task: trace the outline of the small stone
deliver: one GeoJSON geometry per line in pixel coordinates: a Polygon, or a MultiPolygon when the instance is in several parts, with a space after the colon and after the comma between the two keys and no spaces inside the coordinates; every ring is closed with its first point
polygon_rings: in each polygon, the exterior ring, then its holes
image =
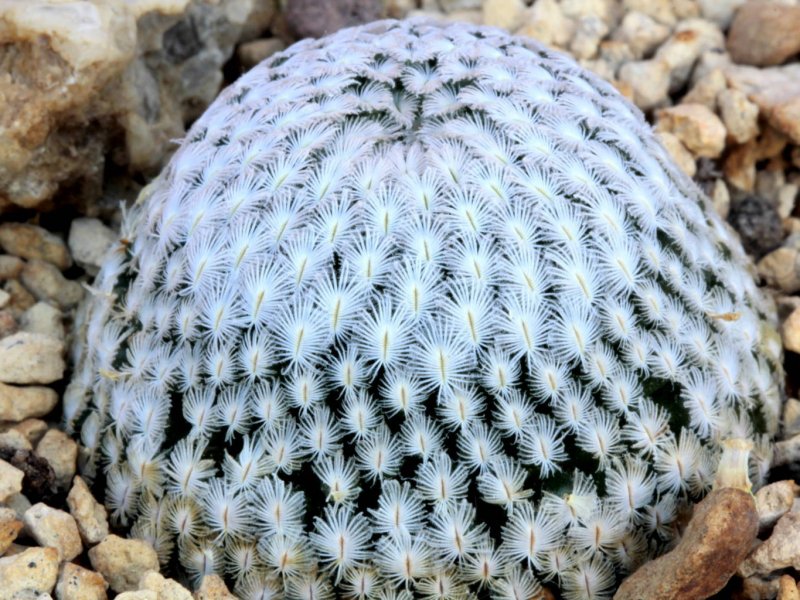
{"type": "Polygon", "coordinates": [[[30,548],[20,553],[0,558],[0,582],[2,582],[2,597],[12,600],[18,599],[22,600],[39,598],[41,594],[49,594],[55,586],[58,575],[58,568],[59,562],[57,549],[51,548],[30,548]]]}
{"type": "Polygon", "coordinates": [[[0,433],[0,447],[8,449],[32,451],[33,447],[29,440],[20,432],[14,429],[10,429],[0,433]]]}
{"type": "Polygon", "coordinates": [[[14,541],[23,527],[23,523],[18,519],[16,513],[12,508],[0,507],[0,556],[2,556],[14,541]]]}
{"type": "Polygon", "coordinates": [[[62,271],[72,265],[72,261],[69,252],[65,243],[58,237],[44,229],[35,225],[19,223],[5,223],[0,226],[0,244],[7,253],[21,258],[42,260],[54,265],[62,271]]]}
{"type": "Polygon", "coordinates": [[[779,580],[779,587],[777,600],[800,600],[800,591],[798,591],[798,584],[791,576],[783,574],[779,580]]]}
{"type": "Polygon", "coordinates": [[[766,577],[753,576],[742,579],[742,600],[771,600],[776,598],[779,590],[779,579],[774,577],[766,577]]]}
{"type": "Polygon", "coordinates": [[[73,563],[64,563],[61,568],[55,591],[58,600],[106,600],[108,584],[100,574],[73,563]]]}
{"type": "Polygon", "coordinates": [[[605,40],[600,43],[599,50],[600,59],[607,63],[616,76],[618,69],[624,64],[634,60],[633,54],[628,45],[624,42],[616,40],[605,40]]]}
{"type": "Polygon", "coordinates": [[[793,213],[797,204],[797,199],[800,192],[800,185],[797,183],[786,183],[778,187],[777,196],[777,208],[779,216],[783,219],[789,218],[793,213]]]}
{"type": "Polygon", "coordinates": [[[674,25],[677,20],[673,4],[673,0],[623,0],[622,5],[625,12],[637,11],[647,15],[659,22],[669,26],[674,25]]]}
{"type": "Polygon", "coordinates": [[[19,277],[24,267],[24,261],[18,257],[11,255],[0,254],[0,280],[15,279],[19,277]]]}
{"type": "Polygon", "coordinates": [[[686,85],[692,70],[695,64],[702,53],[711,50],[724,49],[724,35],[715,24],[701,19],[689,19],[680,23],[665,43],[660,46],[655,54],[655,58],[664,61],[670,68],[670,93],[675,93],[686,85]]]}
{"type": "Polygon", "coordinates": [[[32,258],[26,265],[21,276],[21,281],[37,300],[44,300],[63,308],[70,308],[76,305],[83,298],[84,290],[78,282],[66,279],[60,271],[50,263],[32,258]]]}
{"type": "Polygon", "coordinates": [[[25,311],[36,303],[36,299],[17,279],[12,279],[5,282],[3,289],[11,295],[10,307],[20,312],[25,311]]]}
{"type": "Polygon", "coordinates": [[[684,598],[707,598],[723,588],[750,549],[758,531],[758,516],[752,495],[736,488],[722,488],[713,491],[695,507],[694,514],[677,546],[670,552],[642,566],[623,582],[615,595],[613,600],[660,600],[684,598]]]}
{"type": "Polygon", "coordinates": [[[27,386],[21,387],[0,383],[0,421],[20,422],[27,418],[44,416],[51,412],[58,402],[58,394],[50,388],[39,386],[27,386]]]}
{"type": "Polygon", "coordinates": [[[705,106],[700,104],[681,104],[676,106],[662,109],[657,112],[657,119],[656,130],[673,133],[686,147],[693,154],[698,157],[716,158],[721,154],[725,147],[726,130],[719,118],[705,106]]]}
{"type": "Polygon", "coordinates": [[[523,14],[523,23],[515,33],[532,38],[546,45],[563,48],[569,43],[575,30],[575,24],[573,20],[566,17],[556,0],[538,0],[523,14]]]}
{"type": "Polygon", "coordinates": [[[742,91],[734,89],[724,89],[717,95],[717,102],[722,120],[730,137],[738,143],[744,143],[756,137],[759,132],[758,120],[759,112],[758,106],[748,100],[746,96],[742,91]]]}
{"type": "Polygon", "coordinates": [[[6,306],[10,303],[11,299],[11,295],[9,293],[4,290],[0,290],[0,309],[6,308],[6,306]]]}
{"type": "Polygon", "coordinates": [[[679,139],[672,133],[662,131],[657,133],[657,136],[679,168],[690,178],[696,174],[696,163],[694,158],[679,139]]]}
{"type": "Polygon", "coordinates": [[[142,590],[150,590],[156,593],[158,600],[193,600],[192,595],[189,591],[173,579],[166,578],[156,571],[148,571],[140,578],[139,587],[142,590]]]}
{"type": "Polygon", "coordinates": [[[716,179],[711,194],[712,203],[719,216],[726,220],[728,216],[730,208],[730,193],[723,179],[716,179]]]}
{"type": "Polygon", "coordinates": [[[670,28],[656,21],[650,16],[636,11],[632,11],[625,14],[619,26],[612,36],[614,40],[618,40],[626,43],[630,49],[635,59],[639,60],[646,57],[650,57],[655,50],[670,35],[670,28]]]}
{"type": "Polygon", "coordinates": [[[53,468],[57,486],[62,489],[67,489],[75,474],[77,462],[78,448],[77,443],[70,437],[58,429],[50,429],[45,434],[36,447],[36,453],[47,460],[53,468]]]}
{"type": "Polygon", "coordinates": [[[73,485],[67,497],[67,502],[70,512],[76,520],[80,534],[85,544],[90,545],[97,544],[107,536],[109,530],[105,506],[96,501],[87,485],[80,476],[74,476],[73,485]]]}
{"type": "Polygon", "coordinates": [[[14,425],[13,429],[24,435],[29,442],[34,445],[38,442],[47,430],[48,426],[46,422],[40,419],[34,418],[28,418],[14,425]]]}
{"type": "Polygon", "coordinates": [[[800,568],[800,513],[787,512],[776,523],[772,533],[768,539],[754,549],[739,567],[739,576],[746,577],[754,575],[766,576],[775,571],[790,567],[796,569],[800,568]]]}
{"type": "Polygon", "coordinates": [[[714,22],[723,29],[727,29],[731,22],[736,11],[747,0],[698,0],[701,16],[706,19],[714,22]]]}
{"type": "MultiPolygon", "coordinates": [[[[785,243],[783,246],[765,255],[757,264],[759,274],[770,285],[788,294],[794,294],[800,291],[800,248],[800,244],[791,244],[785,243]]],[[[790,236],[789,240],[796,236],[790,236]]]]}
{"type": "Polygon", "coordinates": [[[4,503],[8,507],[15,511],[18,520],[22,520],[26,511],[33,505],[23,493],[16,493],[7,498],[4,503]]]}
{"type": "Polygon", "coordinates": [[[64,347],[63,342],[53,337],[41,334],[24,332],[19,332],[0,340],[0,382],[16,384],[49,384],[62,378],[66,367],[63,357],[64,347]]]}
{"type": "MultiPolygon", "coordinates": [[[[800,401],[796,398],[788,398],[784,404],[783,409],[781,434],[783,439],[789,438],[800,433],[800,401]]],[[[798,305],[795,309],[800,308],[798,305]]]]}
{"type": "Polygon", "coordinates": [[[10,497],[21,492],[24,475],[23,471],[15,467],[4,460],[0,459],[0,502],[4,502],[10,497]]]}
{"type": "Polygon", "coordinates": [[[37,302],[23,313],[20,319],[20,325],[23,331],[35,333],[45,334],[60,340],[65,340],[65,331],[63,321],[63,313],[58,309],[46,302],[37,302]]]}
{"type": "Polygon", "coordinates": [[[747,2],[741,6],[736,13],[728,33],[727,48],[734,62],[745,65],[764,66],[779,65],[800,51],[800,6],[790,6],[775,2],[747,2]]]}
{"type": "Polygon", "coordinates": [[[575,33],[570,43],[569,48],[570,53],[578,60],[590,59],[597,56],[600,42],[609,32],[609,28],[603,20],[596,16],[586,16],[578,19],[575,33]]]}
{"type": "Polygon", "coordinates": [[[793,481],[789,480],[785,480],[768,484],[757,491],[755,495],[756,508],[759,515],[759,528],[762,530],[771,527],[781,517],[791,509],[798,492],[800,492],[800,487],[793,481]]]}
{"type": "Polygon", "coordinates": [[[27,532],[42,546],[57,548],[60,561],[70,561],[82,552],[82,543],[75,519],[69,513],[51,507],[41,502],[32,506],[25,514],[23,520],[27,532]]]}
{"type": "Polygon", "coordinates": [[[283,13],[290,30],[297,39],[309,37],[318,38],[344,28],[374,21],[381,17],[383,8],[381,0],[327,0],[323,2],[316,0],[293,0],[287,3],[283,13]]]}
{"type": "Polygon", "coordinates": [[[116,600],[160,600],[157,593],[150,590],[137,590],[135,591],[127,591],[116,596],[116,600]]]}
{"type": "Polygon", "coordinates": [[[669,100],[668,95],[670,68],[664,61],[650,60],[628,62],[619,69],[618,77],[620,81],[630,85],[633,90],[633,101],[641,110],[646,111],[666,104],[669,100]]]}
{"type": "MultiPolygon", "coordinates": [[[[276,53],[283,50],[287,47],[284,42],[278,38],[267,38],[265,39],[259,39],[241,44],[237,49],[237,56],[241,64],[244,69],[249,69],[276,53]]],[[[76,254],[75,259],[79,260],[76,254]]]]}
{"type": "Polygon", "coordinates": [[[146,572],[151,570],[158,571],[159,567],[158,557],[154,549],[144,541],[136,539],[125,539],[111,533],[101,542],[89,550],[89,558],[94,569],[102,574],[109,584],[112,590],[120,592],[136,590],[141,576],[146,572]]]}
{"type": "Polygon", "coordinates": [[[97,218],[76,218],[71,223],[67,243],[75,262],[91,275],[96,275],[105,257],[118,238],[117,234],[97,218]]]}
{"type": "Polygon", "coordinates": [[[235,596],[231,594],[222,578],[215,574],[204,576],[199,587],[194,593],[194,600],[237,600],[235,596]]]}
{"type": "Polygon", "coordinates": [[[753,256],[760,257],[780,246],[783,239],[783,232],[780,219],[774,204],[761,196],[753,194],[742,194],[732,199],[728,221],[739,234],[745,250],[753,256]]]}
{"type": "Polygon", "coordinates": [[[709,110],[716,111],[718,94],[727,88],[727,81],[724,73],[721,68],[713,68],[704,76],[697,79],[692,87],[686,95],[681,99],[681,103],[689,103],[702,104],[708,107],[709,110]]]}
{"type": "Polygon", "coordinates": [[[800,354],[800,308],[794,310],[784,322],[781,327],[781,331],[784,347],[786,350],[800,354]]]}
{"type": "Polygon", "coordinates": [[[484,24],[491,26],[499,27],[513,31],[522,24],[523,16],[526,7],[523,0],[483,0],[482,7],[484,24]]]}

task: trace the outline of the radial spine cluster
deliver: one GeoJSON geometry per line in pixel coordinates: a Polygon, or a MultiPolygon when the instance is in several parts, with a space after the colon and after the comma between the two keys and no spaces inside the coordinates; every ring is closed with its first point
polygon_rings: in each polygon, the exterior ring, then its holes
{"type": "Polygon", "coordinates": [[[534,598],[545,580],[569,599],[608,598],[619,576],[669,544],[677,508],[710,488],[723,439],[754,438],[754,478],[768,465],[766,436],[774,429],[781,388],[763,300],[746,269],[744,253],[696,187],[672,165],[639,112],[607,85],[566,58],[525,39],[484,27],[388,21],[297,44],[262,63],[228,88],[193,127],[167,168],[124,216],[123,238],[98,275],[75,350],[76,374],[65,396],[64,425],[81,439],[83,472],[102,483],[112,518],[155,544],[161,559],[197,582],[206,572],[224,574],[243,598],[534,598]]]}

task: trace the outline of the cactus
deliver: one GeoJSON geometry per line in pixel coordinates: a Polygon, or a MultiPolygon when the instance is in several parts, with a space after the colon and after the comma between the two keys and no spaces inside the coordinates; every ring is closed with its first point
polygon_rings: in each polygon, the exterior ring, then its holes
{"type": "Polygon", "coordinates": [[[638,111],[609,85],[562,56],[525,39],[485,27],[386,21],[299,43],[260,64],[227,89],[194,125],[166,169],[124,216],[122,239],[98,275],[74,352],[76,371],[64,400],[64,426],[80,438],[82,471],[102,488],[113,520],[154,543],[162,561],[197,582],[206,572],[222,573],[244,598],[532,598],[547,580],[568,599],[608,597],[620,576],[669,545],[677,508],[711,489],[722,443],[735,437],[753,440],[752,478],[763,478],[782,390],[770,311],[748,272],[743,250],[696,186],[674,167],[638,111]]]}

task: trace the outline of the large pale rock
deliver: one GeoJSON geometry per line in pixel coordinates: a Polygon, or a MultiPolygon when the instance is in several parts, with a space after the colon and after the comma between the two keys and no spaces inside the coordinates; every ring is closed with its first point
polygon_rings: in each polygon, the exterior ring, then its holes
{"type": "Polygon", "coordinates": [[[102,574],[114,591],[121,592],[137,590],[140,579],[148,571],[158,571],[159,567],[158,557],[154,549],[142,540],[122,538],[111,533],[101,542],[89,550],[89,558],[94,569],[102,574]]]}
{"type": "Polygon", "coordinates": [[[760,66],[769,66],[781,64],[790,57],[800,52],[800,6],[791,6],[776,2],[746,2],[737,11],[728,33],[727,48],[734,62],[741,64],[760,66]]]}
{"type": "Polygon", "coordinates": [[[78,282],[66,279],[58,269],[50,263],[36,259],[32,259],[25,266],[21,275],[22,282],[37,300],[55,304],[62,308],[71,308],[78,304],[83,297],[84,291],[82,287],[78,282]]]}
{"type": "Polygon", "coordinates": [[[750,549],[758,531],[758,516],[753,498],[749,493],[733,488],[721,488],[710,493],[696,508],[693,516],[681,540],[673,550],[651,562],[646,563],[624,581],[614,596],[614,600],[675,600],[681,598],[707,598],[723,588],[750,549]]]}
{"type": "Polygon", "coordinates": [[[72,261],[66,245],[60,238],[44,229],[35,225],[19,223],[5,223],[0,226],[0,246],[11,255],[27,259],[38,259],[46,261],[63,270],[69,267],[72,261]]]}
{"type": "Polygon", "coordinates": [[[26,332],[19,332],[0,340],[0,382],[22,384],[49,384],[62,378],[66,366],[63,358],[64,346],[60,340],[46,335],[26,332]]]}
{"type": "Polygon", "coordinates": [[[39,598],[41,594],[49,594],[54,588],[58,575],[58,551],[54,548],[30,548],[20,553],[0,558],[0,592],[3,598],[13,599],[32,599],[39,598]]]}
{"type": "Polygon", "coordinates": [[[58,401],[58,394],[50,388],[39,386],[29,386],[19,387],[0,383],[0,421],[20,422],[27,418],[45,416],[54,408],[58,401]]]}
{"type": "Polygon", "coordinates": [[[96,275],[107,253],[119,236],[97,218],[79,218],[71,221],[68,239],[68,245],[75,262],[92,275],[96,275]]]}
{"type": "Polygon", "coordinates": [[[19,469],[0,458],[0,502],[6,502],[10,497],[20,493],[22,489],[22,482],[25,474],[19,469]]]}
{"type": "Polygon", "coordinates": [[[75,519],[69,513],[51,507],[41,502],[32,506],[25,514],[23,520],[26,531],[39,545],[56,548],[58,552],[59,561],[70,561],[82,552],[82,543],[75,519]]]}
{"type": "Polygon", "coordinates": [[[726,132],[725,127],[719,118],[705,106],[700,104],[682,104],[664,109],[657,111],[657,122],[656,129],[674,134],[694,156],[714,158],[719,156],[725,148],[725,142],[726,132]]]}
{"type": "Polygon", "coordinates": [[[631,86],[633,93],[633,101],[641,110],[646,111],[663,105],[668,102],[668,94],[670,78],[670,68],[663,60],[652,60],[634,61],[623,65],[619,70],[618,76],[619,80],[631,86]]]}
{"type": "Polygon", "coordinates": [[[78,451],[77,443],[61,430],[53,428],[48,430],[36,446],[36,453],[49,462],[54,471],[56,484],[59,488],[64,490],[68,489],[76,471],[78,451]]]}
{"type": "Polygon", "coordinates": [[[762,68],[734,65],[725,66],[723,70],[727,78],[729,86],[743,91],[751,101],[755,103],[772,126],[789,137],[796,144],[800,144],[800,64],[794,63],[785,66],[762,68]]]}
{"type": "Polygon", "coordinates": [[[261,14],[266,3],[253,0],[75,0],[67,3],[48,0],[5,0],[0,15],[0,74],[3,111],[0,121],[0,211],[11,203],[30,208],[51,204],[53,198],[90,201],[100,195],[105,157],[114,143],[116,162],[127,164],[132,171],[157,171],[174,147],[171,141],[183,134],[185,121],[195,118],[217,94],[223,79],[221,69],[251,14],[261,14]]]}
{"type": "Polygon", "coordinates": [[[754,575],[767,575],[775,571],[791,567],[795,569],[800,569],[800,513],[788,512],[781,517],[776,524],[769,538],[753,550],[741,564],[739,568],[739,574],[743,577],[748,577],[754,575]]]}
{"type": "Polygon", "coordinates": [[[75,476],[73,480],[73,485],[67,497],[67,502],[70,512],[76,520],[83,541],[89,546],[100,542],[107,536],[109,530],[105,506],[96,501],[88,487],[81,477],[75,476]]]}
{"type": "Polygon", "coordinates": [[[64,563],[61,568],[55,592],[58,600],[107,600],[106,592],[108,585],[100,574],[73,563],[64,563]]]}

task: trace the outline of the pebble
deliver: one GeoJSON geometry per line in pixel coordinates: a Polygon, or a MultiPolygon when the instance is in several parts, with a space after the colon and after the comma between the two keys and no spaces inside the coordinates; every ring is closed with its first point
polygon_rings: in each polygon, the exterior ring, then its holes
{"type": "Polygon", "coordinates": [[[705,76],[698,79],[686,95],[681,99],[681,103],[688,103],[703,104],[713,111],[717,110],[717,100],[721,92],[727,89],[727,81],[723,71],[719,68],[712,68],[705,76]]]}
{"type": "Polygon", "coordinates": [[[19,332],[0,340],[0,382],[20,384],[48,384],[60,380],[63,376],[66,366],[63,356],[64,350],[64,343],[56,338],[43,334],[24,332],[19,332]]]}
{"type": "Polygon", "coordinates": [[[747,2],[737,11],[728,32],[727,49],[734,61],[739,64],[759,66],[768,66],[779,65],[800,51],[800,6],[792,6],[770,2],[747,2]]]}
{"type": "Polygon", "coordinates": [[[784,480],[768,484],[757,491],[754,496],[759,517],[759,528],[762,530],[771,527],[775,522],[792,508],[796,496],[800,491],[800,487],[794,481],[788,480],[784,480]]]}
{"type": "Polygon", "coordinates": [[[756,576],[753,576],[742,579],[742,589],[741,600],[774,600],[777,596],[779,589],[779,579],[772,577],[763,578],[756,576]]]}
{"type": "Polygon", "coordinates": [[[112,590],[119,592],[138,590],[138,583],[144,573],[151,570],[157,571],[159,567],[158,557],[154,549],[142,540],[122,538],[111,533],[101,542],[89,550],[89,558],[94,569],[102,574],[109,584],[112,590]]]}
{"type": "Polygon", "coordinates": [[[54,469],[56,485],[63,490],[67,490],[76,472],[78,449],[77,443],[69,436],[60,430],[53,428],[47,431],[36,447],[36,453],[41,457],[47,460],[54,469]]]}
{"type": "Polygon", "coordinates": [[[42,260],[54,265],[62,271],[72,265],[72,261],[68,249],[63,240],[50,232],[38,226],[21,223],[5,223],[0,226],[0,245],[7,253],[21,258],[42,260]]]}
{"type": "Polygon", "coordinates": [[[707,598],[723,588],[749,551],[758,531],[758,516],[752,495],[742,490],[733,488],[722,488],[713,491],[695,507],[694,514],[677,546],[670,552],[642,566],[623,582],[615,595],[613,600],[624,600],[696,598],[707,598]]]}
{"type": "Polygon", "coordinates": [[[607,23],[597,16],[586,16],[581,18],[577,22],[577,26],[573,37],[569,45],[570,54],[579,61],[593,58],[597,56],[601,40],[610,32],[607,23]]]}
{"type": "Polygon", "coordinates": [[[700,55],[704,52],[724,48],[724,36],[715,24],[701,19],[688,19],[679,24],[665,43],[660,46],[655,54],[655,58],[664,61],[670,68],[670,93],[674,93],[687,84],[692,70],[700,55]]]}
{"type": "Polygon", "coordinates": [[[99,543],[108,535],[109,529],[105,507],[95,499],[84,480],[79,476],[74,476],[73,485],[67,497],[67,502],[70,512],[76,520],[81,537],[86,545],[93,545],[99,543]]]}
{"type": "Polygon", "coordinates": [[[789,438],[800,433],[800,400],[793,398],[788,398],[784,404],[781,422],[782,422],[782,427],[781,431],[783,439],[789,438]]]}
{"type": "Polygon", "coordinates": [[[731,208],[727,219],[740,235],[742,243],[747,252],[754,256],[759,257],[779,246],[784,238],[781,221],[774,204],[762,196],[754,194],[740,194],[732,199],[731,208]]]}
{"type": "Polygon", "coordinates": [[[566,17],[563,12],[561,7],[556,0],[538,0],[523,14],[523,23],[515,33],[532,38],[543,44],[561,48],[565,47],[571,39],[575,29],[575,24],[573,20],[566,17]]]}
{"type": "Polygon", "coordinates": [[[670,67],[663,61],[650,59],[642,61],[632,61],[621,66],[618,73],[619,80],[631,86],[633,93],[633,101],[641,110],[646,111],[662,106],[668,102],[668,95],[670,76],[670,67]]]}
{"type": "Polygon", "coordinates": [[[147,571],[140,580],[139,585],[140,590],[149,590],[156,593],[158,600],[193,600],[192,594],[175,580],[166,578],[157,571],[147,571]]]}
{"type": "Polygon", "coordinates": [[[11,295],[10,307],[20,312],[25,311],[36,303],[36,299],[17,279],[13,279],[6,281],[3,289],[11,295]]]}
{"type": "Polygon", "coordinates": [[[713,158],[720,156],[725,147],[726,130],[721,120],[707,107],[701,104],[681,104],[676,106],[662,109],[657,112],[656,130],[669,132],[675,135],[694,156],[713,158]]]}
{"type": "Polygon", "coordinates": [[[28,418],[13,425],[13,429],[24,435],[29,442],[34,445],[38,442],[47,430],[48,426],[46,422],[40,419],[34,418],[28,418]]]}
{"type": "Polygon", "coordinates": [[[33,447],[30,441],[20,432],[14,429],[10,429],[0,433],[0,447],[3,447],[16,450],[21,450],[32,451],[33,447]]]}
{"type": "Polygon", "coordinates": [[[119,236],[101,221],[95,218],[76,218],[71,223],[67,243],[71,254],[75,262],[91,275],[96,275],[107,253],[119,236]]]}
{"type": "Polygon", "coordinates": [[[55,591],[58,600],[106,600],[108,584],[100,574],[73,563],[64,563],[61,568],[55,591]]]}
{"type": "Polygon", "coordinates": [[[616,40],[621,41],[627,44],[633,56],[637,60],[651,56],[655,50],[670,34],[670,28],[658,22],[649,15],[636,11],[626,13],[612,37],[616,40]]]}
{"type": "Polygon", "coordinates": [[[57,580],[59,560],[57,550],[53,548],[42,548],[37,547],[27,549],[17,554],[0,558],[0,580],[2,587],[3,598],[16,600],[37,599],[43,594],[49,594],[55,586],[57,580]]]}
{"type": "Polygon", "coordinates": [[[449,13],[456,11],[481,9],[482,0],[438,0],[438,4],[444,12],[449,13]]]}
{"type": "Polygon", "coordinates": [[[781,331],[784,347],[787,350],[800,354],[800,308],[796,308],[783,323],[781,327],[781,331]]]}
{"type": "Polygon", "coordinates": [[[779,588],[777,598],[777,600],[800,600],[800,591],[798,591],[798,586],[796,581],[789,575],[782,575],[779,580],[779,588]]]}
{"type": "MultiPolygon", "coordinates": [[[[244,69],[249,69],[276,53],[283,50],[287,47],[284,42],[278,38],[263,38],[241,44],[237,49],[237,56],[241,64],[244,69]]],[[[74,255],[77,263],[79,261],[78,256],[74,255]]]]}
{"type": "Polygon", "coordinates": [[[727,29],[731,22],[736,11],[747,0],[698,0],[701,16],[706,19],[714,22],[723,29],[727,29]]]}
{"type": "MultiPolygon", "coordinates": [[[[800,292],[800,244],[790,244],[785,242],[783,246],[767,254],[757,262],[758,273],[768,284],[788,294],[794,294],[800,292]]],[[[788,240],[796,236],[790,236],[788,240]]]]}
{"type": "Polygon", "coordinates": [[[719,113],[729,136],[738,143],[744,143],[756,137],[759,132],[758,118],[760,109],[740,90],[726,88],[720,91],[717,97],[717,104],[719,108],[719,113]]]}
{"type": "Polygon", "coordinates": [[[0,280],[13,279],[18,278],[24,267],[24,261],[18,257],[12,255],[0,254],[0,280]]]}
{"type": "Polygon", "coordinates": [[[199,587],[194,593],[194,600],[237,600],[236,596],[230,593],[223,579],[219,576],[214,574],[204,576],[199,587]]]}
{"type": "Polygon", "coordinates": [[[15,467],[4,460],[0,459],[0,502],[4,502],[10,497],[21,492],[24,475],[23,471],[15,467]]]}
{"type": "Polygon", "coordinates": [[[622,4],[624,12],[636,11],[641,12],[666,25],[673,26],[677,20],[672,0],[623,0],[622,4]]]}
{"type": "Polygon", "coordinates": [[[160,600],[157,593],[153,591],[149,590],[136,590],[132,591],[127,591],[116,596],[116,600],[160,600]]]}
{"type": "Polygon", "coordinates": [[[298,39],[309,37],[317,38],[344,28],[378,20],[381,16],[383,8],[381,0],[327,0],[323,2],[316,0],[293,0],[285,5],[283,15],[289,28],[294,36],[298,39]]]}
{"type": "Polygon", "coordinates": [[[27,332],[45,334],[64,341],[66,336],[63,321],[63,313],[58,309],[46,302],[37,302],[23,313],[20,319],[20,325],[22,330],[27,332]]]}
{"type": "Polygon", "coordinates": [[[686,148],[680,140],[673,134],[665,131],[657,132],[657,136],[679,168],[690,178],[696,174],[697,169],[695,160],[691,153],[686,148]]]}
{"type": "Polygon", "coordinates": [[[741,564],[738,571],[741,577],[748,577],[754,575],[766,576],[774,571],[790,567],[796,569],[800,568],[800,513],[788,512],[778,520],[769,538],[753,550],[741,564]]]}
{"type": "Polygon", "coordinates": [[[30,417],[40,417],[49,414],[55,407],[59,400],[58,395],[53,389],[41,386],[27,386],[21,387],[0,383],[0,421],[6,421],[19,422],[30,417]]]}
{"type": "Polygon", "coordinates": [[[19,533],[23,528],[23,523],[17,518],[17,514],[13,509],[6,507],[0,507],[0,556],[2,556],[14,541],[19,533]]]}
{"type": "Polygon", "coordinates": [[[58,550],[59,561],[70,561],[80,554],[83,549],[79,532],[74,517],[67,512],[53,508],[41,502],[32,506],[25,514],[23,518],[26,532],[42,546],[53,547],[58,550]]]}
{"type": "Polygon", "coordinates": [[[56,267],[49,263],[41,260],[33,259],[27,263],[21,274],[21,281],[37,300],[49,302],[63,308],[70,308],[76,305],[83,297],[84,289],[78,282],[66,279],[56,267]]]}
{"type": "Polygon", "coordinates": [[[7,507],[13,509],[17,515],[17,519],[21,521],[23,518],[25,513],[32,505],[31,503],[25,495],[21,493],[16,493],[6,499],[4,503],[7,507]]]}
{"type": "Polygon", "coordinates": [[[711,195],[712,204],[721,218],[726,219],[728,218],[730,207],[730,191],[722,178],[715,180],[711,195]]]}
{"type": "Polygon", "coordinates": [[[523,0],[483,0],[482,4],[483,18],[484,25],[499,27],[512,31],[518,28],[522,23],[524,13],[526,6],[523,0]]]}
{"type": "Polygon", "coordinates": [[[11,299],[11,295],[7,292],[4,290],[0,290],[0,309],[4,308],[10,303],[11,299]]]}

